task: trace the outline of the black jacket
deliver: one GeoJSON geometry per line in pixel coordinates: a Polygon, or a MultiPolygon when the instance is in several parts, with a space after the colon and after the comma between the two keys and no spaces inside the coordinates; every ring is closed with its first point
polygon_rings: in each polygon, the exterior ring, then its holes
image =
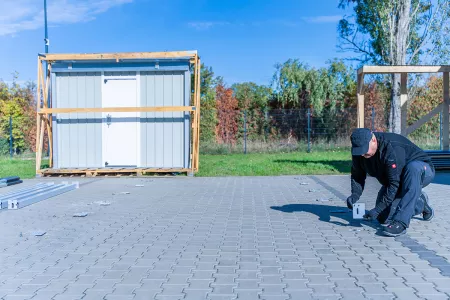
{"type": "Polygon", "coordinates": [[[378,143],[378,148],[374,156],[368,159],[361,156],[352,156],[351,181],[351,187],[352,195],[356,200],[359,199],[364,189],[365,180],[367,175],[377,178],[380,183],[387,188],[385,193],[381,201],[376,208],[378,211],[382,211],[392,203],[399,189],[402,172],[405,166],[412,161],[422,161],[428,163],[433,170],[435,170],[430,157],[422,150],[402,135],[391,133],[374,132],[378,143]]]}

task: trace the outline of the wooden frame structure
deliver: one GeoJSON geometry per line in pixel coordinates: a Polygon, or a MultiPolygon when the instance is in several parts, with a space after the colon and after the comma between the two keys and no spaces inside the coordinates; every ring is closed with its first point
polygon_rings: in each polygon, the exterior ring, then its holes
{"type": "Polygon", "coordinates": [[[199,168],[200,101],[200,75],[201,61],[196,51],[174,51],[172,52],[150,52],[83,54],[47,54],[38,56],[37,76],[37,116],[36,120],[37,124],[36,145],[36,175],[66,175],[83,174],[87,176],[95,176],[99,174],[129,174],[133,173],[140,175],[147,173],[168,173],[185,172],[192,176],[199,168]],[[189,168],[136,168],[132,169],[102,168],[97,169],[93,168],[79,169],[52,169],[53,165],[53,141],[52,114],[73,113],[104,112],[182,112],[184,111],[190,112],[191,116],[191,142],[189,160],[190,158],[189,168]],[[109,61],[114,60],[117,62],[135,59],[178,59],[185,58],[189,59],[190,65],[194,71],[194,91],[190,106],[135,107],[113,107],[91,108],[53,108],[49,107],[49,101],[51,104],[51,93],[49,96],[49,91],[51,79],[52,64],[56,62],[67,61],[79,61],[88,60],[101,62],[107,60],[109,61]],[[45,169],[41,169],[42,160],[43,142],[45,131],[47,131],[49,140],[49,168],[45,169]],[[44,62],[47,62],[47,68],[44,74],[44,62]]]}
{"type": "Polygon", "coordinates": [[[357,103],[358,119],[357,123],[359,128],[364,127],[364,74],[392,74],[397,73],[401,74],[401,98],[401,134],[407,136],[427,122],[434,116],[442,111],[443,129],[443,151],[449,151],[449,117],[450,95],[449,78],[450,66],[444,66],[364,66],[357,71],[357,103]],[[407,85],[408,73],[443,73],[443,102],[427,114],[408,127],[407,126],[407,104],[408,98],[407,85]]]}

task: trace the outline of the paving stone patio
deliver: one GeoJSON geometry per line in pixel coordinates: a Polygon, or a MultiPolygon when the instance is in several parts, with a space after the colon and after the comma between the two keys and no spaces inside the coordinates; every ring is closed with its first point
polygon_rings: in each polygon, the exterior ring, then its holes
{"type": "MultiPolygon", "coordinates": [[[[354,220],[342,200],[350,193],[349,176],[290,176],[268,177],[182,178],[122,178],[70,179],[81,181],[80,189],[14,211],[0,210],[0,299],[240,299],[450,299],[450,216],[449,209],[450,175],[442,174],[426,189],[437,215],[431,222],[423,222],[419,216],[413,220],[407,234],[397,238],[381,236],[378,224],[354,220]],[[36,230],[46,231],[44,236],[33,236],[36,230]],[[72,217],[79,212],[88,212],[86,217],[72,217]],[[100,205],[101,200],[111,205],[100,205]]],[[[371,178],[361,200],[372,209],[379,185],[371,178]]],[[[50,179],[27,180],[19,186],[0,189],[0,194],[44,181],[50,179]]]]}

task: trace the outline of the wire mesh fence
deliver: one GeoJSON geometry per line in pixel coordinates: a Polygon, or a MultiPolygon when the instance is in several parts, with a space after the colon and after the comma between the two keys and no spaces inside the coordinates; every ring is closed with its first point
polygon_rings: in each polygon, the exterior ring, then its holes
{"type": "MultiPolygon", "coordinates": [[[[213,125],[202,123],[202,137],[206,130],[215,131],[211,134],[205,134],[210,139],[202,138],[201,147],[201,152],[209,154],[247,153],[303,151],[309,152],[313,151],[350,149],[350,136],[353,129],[357,127],[357,109],[331,110],[324,110],[320,114],[310,109],[273,109],[265,111],[254,110],[236,111],[202,111],[202,115],[211,115],[220,117],[207,119],[213,125]]],[[[409,136],[410,139],[424,149],[437,150],[442,149],[441,129],[443,125],[438,123],[435,130],[431,133],[409,136]]],[[[365,127],[377,131],[388,131],[385,112],[376,111],[374,107],[365,107],[365,127]]]]}
{"type": "MultiPolygon", "coordinates": [[[[310,109],[273,109],[268,111],[248,110],[230,113],[218,112],[222,119],[213,120],[218,125],[209,127],[210,130],[215,129],[215,135],[209,140],[203,139],[201,145],[203,153],[243,153],[262,152],[311,151],[315,149],[333,149],[350,146],[349,138],[352,129],[356,127],[356,109],[352,109],[329,111],[324,111],[319,114],[310,109]],[[230,122],[230,118],[234,118],[236,122],[230,122]]],[[[208,130],[208,125],[203,123],[202,131],[208,130]]]]}

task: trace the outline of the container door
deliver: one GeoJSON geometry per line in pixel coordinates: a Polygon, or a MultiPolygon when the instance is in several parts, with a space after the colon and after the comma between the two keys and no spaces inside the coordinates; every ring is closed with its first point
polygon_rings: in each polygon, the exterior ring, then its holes
{"type": "MultiPolygon", "coordinates": [[[[139,124],[140,113],[136,112],[112,112],[103,112],[102,132],[103,134],[103,162],[105,167],[137,167],[139,163],[139,132],[140,127],[139,124]]],[[[138,107],[137,76],[117,76],[105,74],[102,81],[102,107],[138,107]]]]}

